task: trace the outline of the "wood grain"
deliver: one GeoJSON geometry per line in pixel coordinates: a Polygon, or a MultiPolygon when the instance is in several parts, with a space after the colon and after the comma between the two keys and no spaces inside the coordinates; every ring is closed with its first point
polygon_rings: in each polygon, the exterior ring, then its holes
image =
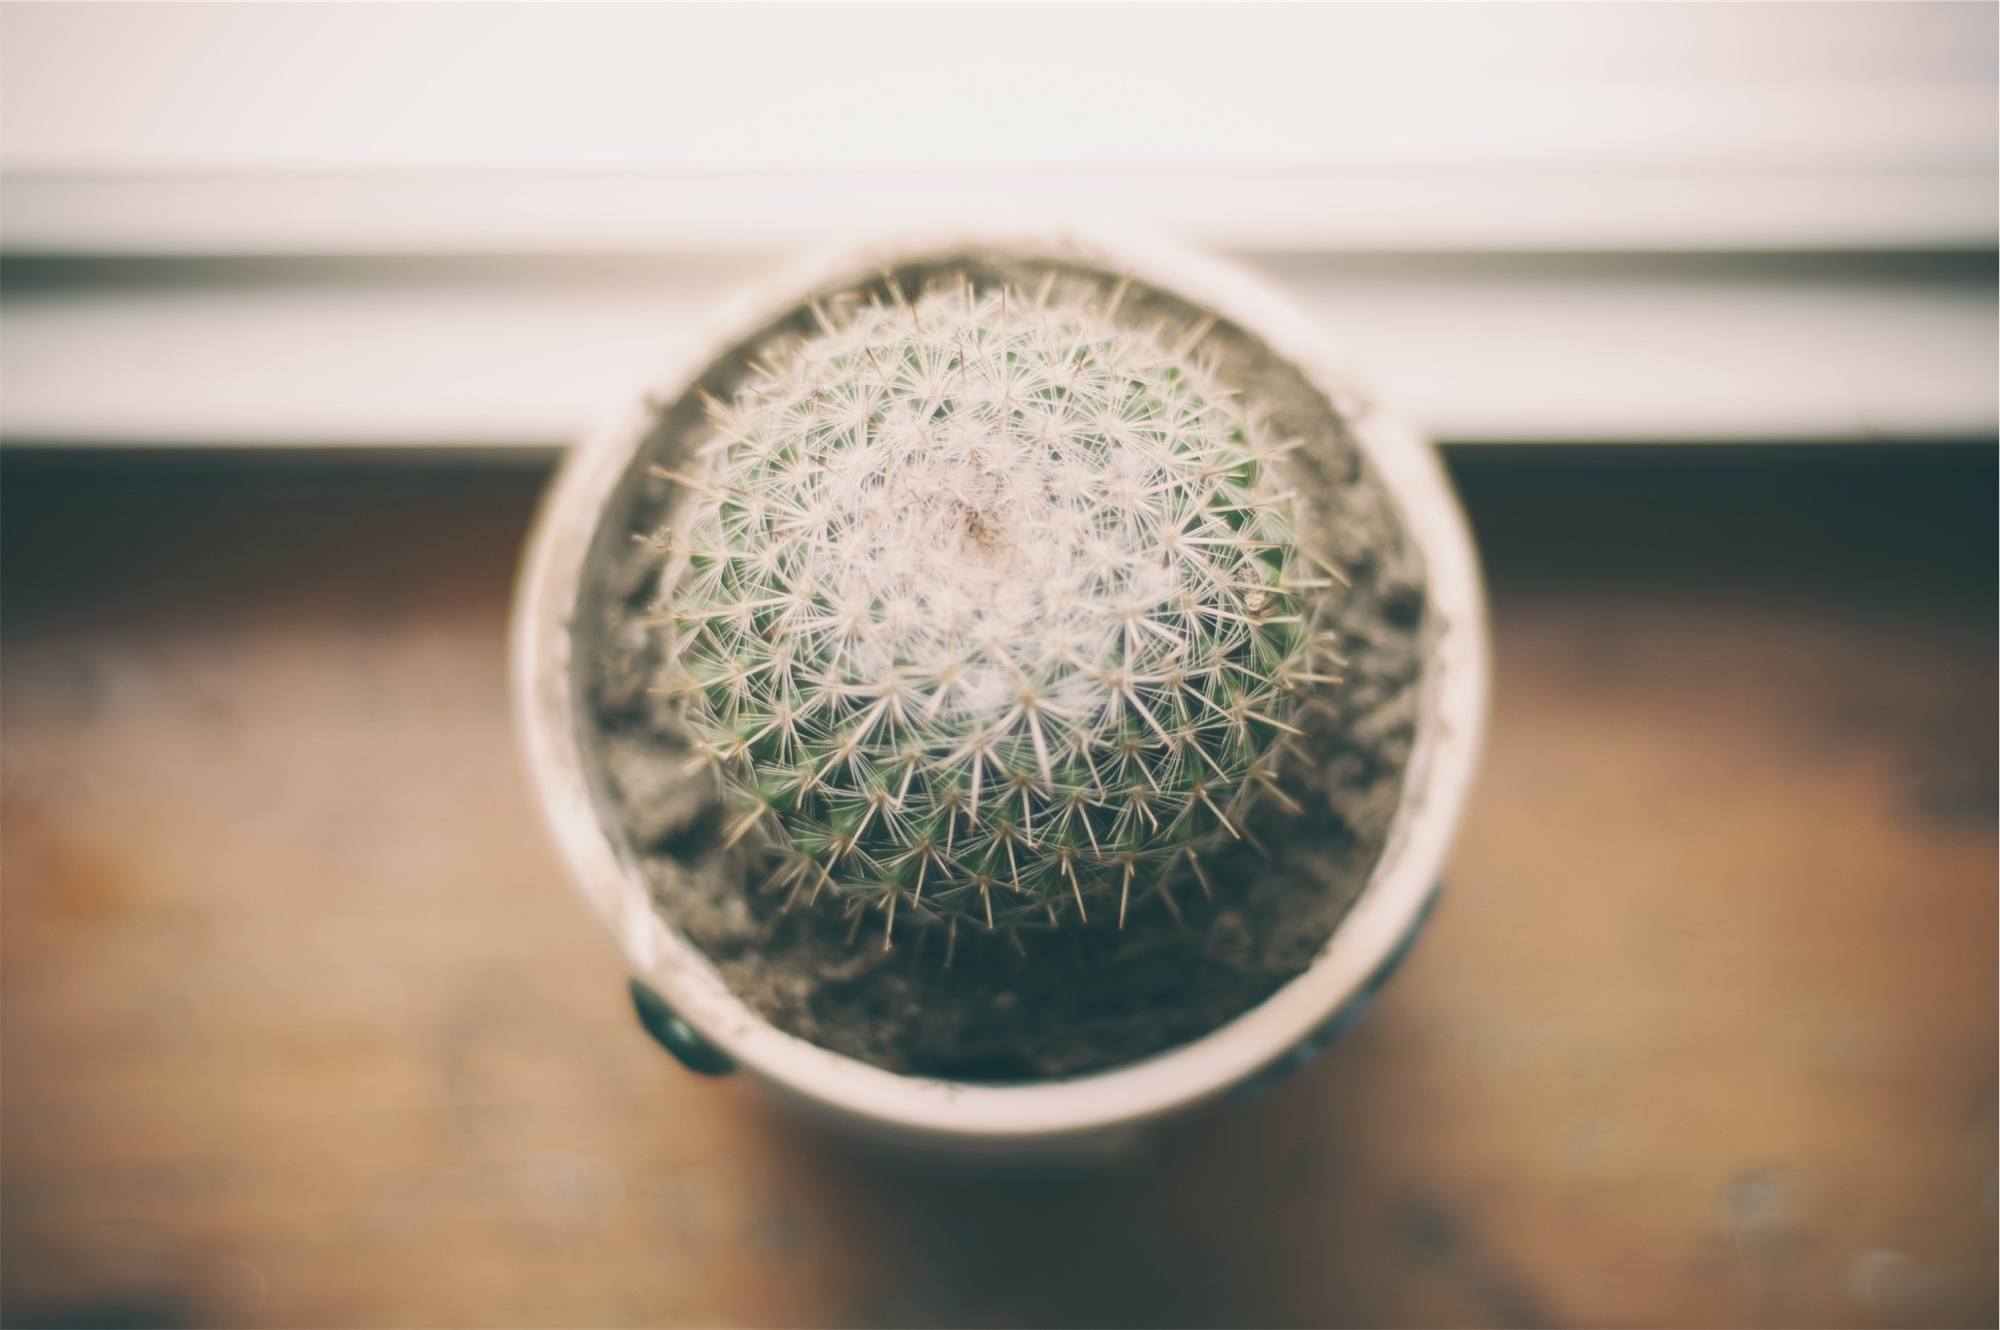
{"type": "Polygon", "coordinates": [[[1177,1125],[1145,1159],[1108,1172],[973,1172],[874,1155],[813,1135],[739,1081],[694,1079],[647,1041],[630,1014],[614,949],[564,886],[518,773],[504,702],[502,630],[517,547],[541,477],[536,471],[7,458],[4,479],[4,820],[0,820],[0,1316],[9,1325],[1972,1325],[1995,1321],[1995,658],[1991,450],[1661,456],[1481,453],[1458,464],[1492,574],[1499,668],[1490,754],[1443,905],[1403,972],[1344,1041],[1278,1091],[1177,1125]]]}

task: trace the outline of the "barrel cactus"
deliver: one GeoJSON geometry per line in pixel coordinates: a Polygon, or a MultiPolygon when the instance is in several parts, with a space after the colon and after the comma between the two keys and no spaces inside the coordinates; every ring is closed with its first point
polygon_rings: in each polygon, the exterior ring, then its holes
{"type": "Polygon", "coordinates": [[[1052,276],[1033,289],[957,278],[908,297],[889,279],[876,295],[813,306],[816,328],[766,347],[729,401],[711,401],[707,429],[670,476],[683,491],[658,539],[667,549],[656,625],[666,634],[667,680],[699,762],[720,778],[726,841],[753,849],[785,900],[879,914],[886,944],[902,919],[924,927],[1123,924],[1137,903],[1189,881],[1212,893],[1209,857],[1272,801],[1296,809],[1282,789],[1284,760],[1300,739],[1299,710],[1337,664],[1321,617],[1336,571],[1307,551],[1280,460],[1287,444],[1222,384],[1200,348],[1209,328],[1121,319],[1122,287],[1065,287],[1052,276]]]}

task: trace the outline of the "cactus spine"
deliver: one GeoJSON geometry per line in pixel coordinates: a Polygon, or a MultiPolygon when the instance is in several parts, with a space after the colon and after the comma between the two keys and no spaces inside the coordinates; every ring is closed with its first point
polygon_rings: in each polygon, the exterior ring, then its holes
{"type": "Polygon", "coordinates": [[[1294,502],[1274,463],[1284,447],[1219,384],[1196,350],[1207,328],[1143,331],[1116,321],[1123,288],[1060,290],[1053,276],[1033,293],[958,280],[908,300],[890,283],[885,297],[814,308],[819,330],[767,350],[731,401],[711,403],[709,430],[683,472],[665,473],[685,489],[668,524],[659,623],[668,634],[668,679],[697,752],[724,784],[728,840],[762,847],[786,896],[880,910],[886,940],[899,920],[994,927],[1126,916],[1133,902],[1189,876],[1209,891],[1203,856],[1246,829],[1246,814],[1279,791],[1279,761],[1298,736],[1297,711],[1329,654],[1317,620],[1332,571],[1300,551],[1294,502]]]}

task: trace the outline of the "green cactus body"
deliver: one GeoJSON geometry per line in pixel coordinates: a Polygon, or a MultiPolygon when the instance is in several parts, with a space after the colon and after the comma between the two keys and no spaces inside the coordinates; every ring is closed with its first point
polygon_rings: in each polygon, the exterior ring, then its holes
{"type": "Polygon", "coordinates": [[[732,401],[716,404],[668,530],[661,616],[687,731],[724,783],[730,840],[763,847],[787,896],[881,910],[889,937],[898,921],[994,926],[1125,916],[1131,903],[1190,875],[1207,891],[1203,855],[1245,830],[1246,812],[1279,792],[1279,764],[1324,641],[1313,620],[1327,576],[1296,545],[1293,500],[1273,462],[1282,451],[1193,354],[1203,329],[1173,338],[1117,324],[1118,292],[978,289],[963,281],[917,298],[850,302],[837,317],[818,310],[820,331],[766,354],[732,401]]]}

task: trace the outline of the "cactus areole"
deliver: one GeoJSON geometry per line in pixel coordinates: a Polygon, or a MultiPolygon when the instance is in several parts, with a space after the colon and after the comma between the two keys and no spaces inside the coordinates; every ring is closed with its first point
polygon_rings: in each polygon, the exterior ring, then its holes
{"type": "MultiPolygon", "coordinates": [[[[674,1018],[736,1060],[819,1097],[864,1096],[870,1115],[923,1079],[1039,1085],[1148,1065],[1258,1019],[1292,1032],[1274,1048],[1227,1052],[1236,1077],[1281,1054],[1330,1014],[1294,983],[1329,959],[1350,996],[1404,935],[1431,888],[1476,737],[1484,654],[1471,550],[1434,456],[1337,370],[1312,329],[1217,265],[1137,245],[1123,256],[1057,239],[878,250],[827,260],[741,312],[646,408],[590,441],[565,468],[530,556],[518,656],[538,781],[576,872],[674,1018]],[[1429,744],[1451,745],[1446,801],[1411,823],[1412,786],[1429,744]]],[[[1193,1093],[1159,1069],[1164,1097],[1193,1093]]]]}
{"type": "Polygon", "coordinates": [[[1139,328],[1116,322],[1120,292],[1060,290],[1052,273],[1036,291],[957,283],[816,307],[817,331],[768,350],[730,400],[712,402],[706,434],[677,478],[687,492],[664,529],[659,629],[669,636],[663,685],[677,698],[696,752],[726,792],[727,839],[756,849],[769,885],[797,908],[873,911],[884,944],[901,928],[1087,925],[1095,913],[1125,925],[1135,903],[1188,884],[1212,893],[1203,862],[1221,842],[1241,837],[1256,804],[1283,799],[1281,759],[1303,733],[1292,720],[1306,692],[1338,669],[1333,637],[1319,621],[1336,568],[1304,547],[1278,459],[1289,446],[1202,358],[1203,329],[1139,328]]]}

